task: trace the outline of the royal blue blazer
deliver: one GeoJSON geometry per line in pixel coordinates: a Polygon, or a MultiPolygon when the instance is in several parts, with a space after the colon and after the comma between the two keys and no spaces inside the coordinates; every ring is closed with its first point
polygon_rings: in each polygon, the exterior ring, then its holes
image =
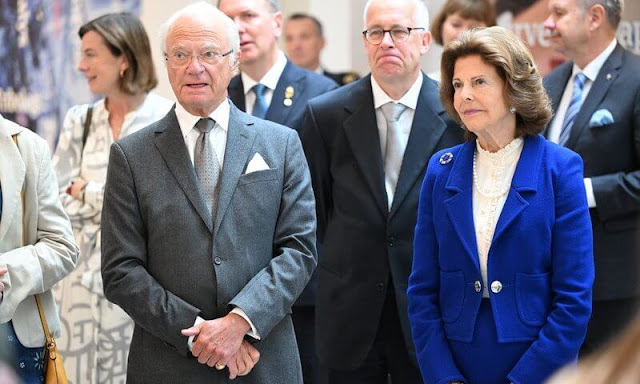
{"type": "MultiPolygon", "coordinates": [[[[591,311],[591,299],[594,274],[591,226],[583,179],[582,159],[574,152],[547,141],[541,136],[527,136],[503,210],[498,220],[488,259],[488,282],[501,281],[502,289],[497,293],[489,292],[499,342],[532,342],[530,346],[510,372],[508,379],[518,384],[540,383],[559,367],[575,359],[584,338],[591,311]]],[[[471,343],[482,296],[476,282],[482,282],[473,220],[472,199],[474,139],[463,144],[437,153],[430,160],[421,191],[414,243],[414,255],[408,290],[409,316],[419,364],[425,383],[438,384],[463,378],[449,350],[448,339],[471,343]]]]}

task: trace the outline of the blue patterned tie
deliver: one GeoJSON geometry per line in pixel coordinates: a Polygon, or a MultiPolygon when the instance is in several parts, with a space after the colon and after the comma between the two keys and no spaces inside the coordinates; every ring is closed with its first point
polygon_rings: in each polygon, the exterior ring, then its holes
{"type": "Polygon", "coordinates": [[[266,86],[262,84],[258,83],[252,89],[255,94],[255,101],[252,112],[252,115],[262,119],[264,119],[268,108],[265,97],[266,86]]]}
{"type": "Polygon", "coordinates": [[[562,129],[559,137],[558,144],[564,146],[567,144],[573,124],[582,104],[582,95],[585,83],[586,83],[586,76],[581,72],[575,75],[573,87],[572,97],[563,122],[562,129]]]}

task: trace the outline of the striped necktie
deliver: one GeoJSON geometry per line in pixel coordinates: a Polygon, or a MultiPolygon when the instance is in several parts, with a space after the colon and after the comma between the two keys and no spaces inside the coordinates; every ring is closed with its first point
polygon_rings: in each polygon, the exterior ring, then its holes
{"type": "Polygon", "coordinates": [[[561,146],[566,146],[576,117],[581,107],[583,100],[582,94],[587,79],[583,72],[581,72],[575,75],[571,100],[565,116],[558,142],[561,146]]]}

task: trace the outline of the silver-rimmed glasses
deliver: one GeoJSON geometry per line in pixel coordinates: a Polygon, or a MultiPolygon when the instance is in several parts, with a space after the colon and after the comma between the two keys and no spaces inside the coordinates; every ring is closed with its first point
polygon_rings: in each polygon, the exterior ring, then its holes
{"type": "Polygon", "coordinates": [[[207,50],[195,55],[191,54],[181,51],[177,51],[171,54],[165,54],[165,60],[174,68],[180,68],[190,64],[195,56],[201,64],[214,65],[218,63],[225,57],[232,53],[234,49],[232,49],[227,52],[222,54],[218,52],[211,50],[207,50]]]}

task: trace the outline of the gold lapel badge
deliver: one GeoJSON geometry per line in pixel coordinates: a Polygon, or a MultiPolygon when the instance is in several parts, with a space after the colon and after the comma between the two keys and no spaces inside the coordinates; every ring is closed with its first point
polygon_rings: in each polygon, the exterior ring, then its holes
{"type": "Polygon", "coordinates": [[[612,76],[611,73],[607,73],[606,78],[607,80],[611,80],[612,76]]]}
{"type": "Polygon", "coordinates": [[[291,86],[287,86],[286,90],[285,88],[285,95],[284,93],[285,100],[284,98],[283,103],[286,107],[290,107],[292,104],[292,99],[294,95],[294,88],[291,86]]]}

